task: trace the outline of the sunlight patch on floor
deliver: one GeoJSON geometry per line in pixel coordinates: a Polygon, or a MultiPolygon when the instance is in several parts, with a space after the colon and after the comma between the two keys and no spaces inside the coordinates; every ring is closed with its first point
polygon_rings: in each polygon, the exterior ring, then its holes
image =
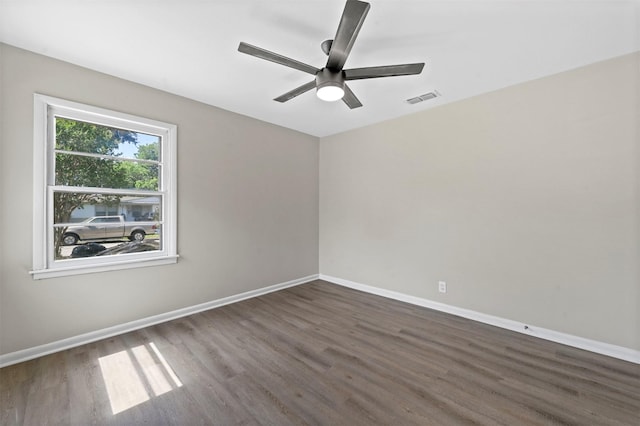
{"type": "Polygon", "coordinates": [[[113,414],[117,414],[123,411],[182,386],[183,385],[153,342],[146,345],[142,345],[99,358],[103,378],[110,402],[113,414]]]}

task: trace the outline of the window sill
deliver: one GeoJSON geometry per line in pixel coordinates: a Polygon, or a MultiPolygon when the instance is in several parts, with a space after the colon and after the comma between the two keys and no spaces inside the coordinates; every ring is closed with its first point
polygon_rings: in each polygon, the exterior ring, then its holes
{"type": "Polygon", "coordinates": [[[178,255],[174,256],[167,256],[159,258],[155,258],[142,260],[133,260],[117,262],[112,262],[108,264],[100,265],[77,266],[64,268],[57,268],[29,271],[34,280],[76,275],[94,273],[113,271],[154,266],[172,264],[177,263],[178,255]]]}

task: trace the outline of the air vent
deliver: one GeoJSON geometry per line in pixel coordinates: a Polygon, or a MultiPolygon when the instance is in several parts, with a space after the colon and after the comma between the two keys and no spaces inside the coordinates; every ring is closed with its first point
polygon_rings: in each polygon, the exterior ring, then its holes
{"type": "Polygon", "coordinates": [[[422,95],[408,99],[405,101],[410,104],[415,104],[441,96],[439,92],[437,91],[433,91],[422,95]]]}

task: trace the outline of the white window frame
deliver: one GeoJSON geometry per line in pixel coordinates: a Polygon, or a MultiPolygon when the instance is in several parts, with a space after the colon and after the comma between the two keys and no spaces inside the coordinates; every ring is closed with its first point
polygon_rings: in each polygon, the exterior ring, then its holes
{"type": "MultiPolygon", "coordinates": [[[[38,279],[176,263],[178,258],[177,251],[176,229],[177,219],[177,129],[176,125],[39,94],[34,94],[34,135],[33,230],[33,269],[30,273],[34,279],[38,279]],[[92,257],[59,261],[54,261],[53,226],[53,193],[55,173],[54,167],[55,129],[55,116],[159,136],[161,141],[160,175],[158,193],[162,193],[162,243],[161,250],[100,257],[92,257]]],[[[99,191],[118,193],[127,191],[104,188],[99,191]]]]}

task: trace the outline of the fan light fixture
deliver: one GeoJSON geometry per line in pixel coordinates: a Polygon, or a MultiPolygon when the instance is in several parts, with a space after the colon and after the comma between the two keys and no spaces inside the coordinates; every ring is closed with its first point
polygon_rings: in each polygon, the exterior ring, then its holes
{"type": "Polygon", "coordinates": [[[316,85],[318,98],[324,101],[331,102],[342,99],[345,93],[344,88],[345,83],[342,72],[336,72],[325,68],[316,73],[316,85]]]}
{"type": "Polygon", "coordinates": [[[332,102],[342,99],[344,95],[344,89],[338,85],[328,85],[321,87],[317,88],[317,97],[323,101],[332,102]]]}

